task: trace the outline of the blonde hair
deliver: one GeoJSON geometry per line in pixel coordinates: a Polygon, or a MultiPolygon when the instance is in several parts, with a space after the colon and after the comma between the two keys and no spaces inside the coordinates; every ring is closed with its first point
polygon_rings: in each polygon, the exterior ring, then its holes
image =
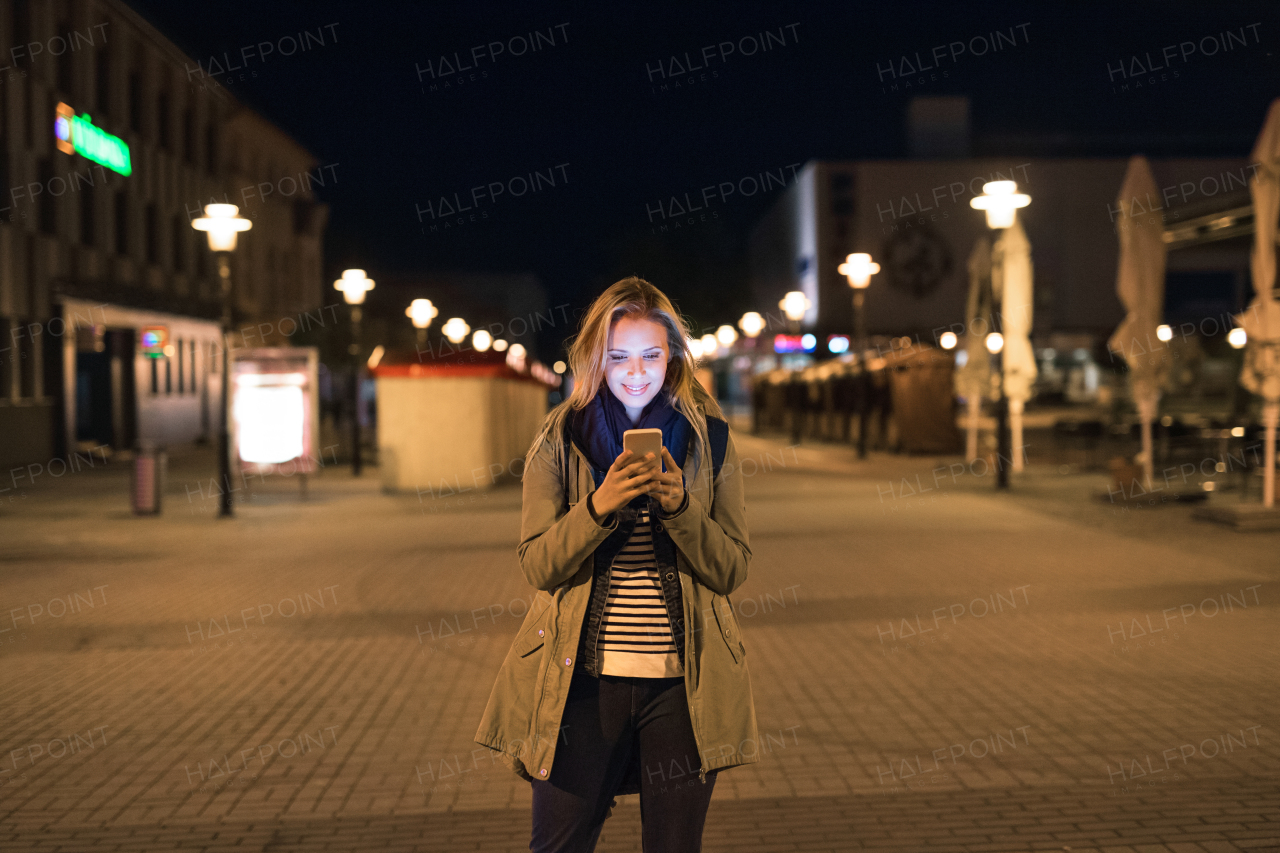
{"type": "Polygon", "coordinates": [[[686,343],[692,335],[687,322],[663,293],[648,281],[632,276],[610,285],[589,307],[569,348],[568,365],[575,382],[570,396],[551,410],[526,454],[526,466],[535,459],[544,442],[552,442],[556,464],[560,464],[563,444],[560,439],[567,417],[585,407],[595,398],[604,379],[609,331],[622,318],[645,319],[662,326],[667,334],[668,360],[663,387],[659,393],[669,393],[672,407],[688,419],[695,432],[697,459],[703,459],[708,443],[704,415],[725,419],[720,406],[694,377],[695,360],[686,343]]]}

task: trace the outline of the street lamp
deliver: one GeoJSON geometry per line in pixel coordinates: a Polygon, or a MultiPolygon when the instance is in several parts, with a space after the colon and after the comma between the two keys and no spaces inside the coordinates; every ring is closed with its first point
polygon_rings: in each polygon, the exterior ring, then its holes
{"type": "Polygon", "coordinates": [[[802,291],[791,291],[786,294],[783,299],[779,301],[779,305],[790,323],[793,333],[799,333],[800,323],[812,303],[802,291]]]}
{"type": "Polygon", "coordinates": [[[252,221],[238,216],[238,206],[230,204],[211,204],[204,207],[205,216],[192,221],[192,228],[206,232],[209,247],[217,260],[220,283],[222,348],[222,397],[219,418],[219,476],[223,484],[219,505],[219,517],[232,517],[229,425],[228,427],[230,399],[229,342],[232,320],[230,254],[236,247],[238,233],[252,228],[252,221]]]}
{"type": "Polygon", "coordinates": [[[984,183],[982,196],[976,196],[969,201],[972,208],[985,211],[988,227],[994,229],[1004,229],[1012,226],[1015,220],[1017,208],[1026,207],[1030,202],[1030,196],[1017,192],[1017,183],[1010,180],[1004,180],[984,183]]]}
{"type": "Polygon", "coordinates": [[[738,322],[739,328],[750,338],[756,338],[765,327],[766,323],[762,316],[757,312],[746,312],[738,322]]]}
{"type": "Polygon", "coordinates": [[[506,362],[513,370],[522,371],[525,369],[526,363],[527,352],[523,345],[514,342],[509,349],[506,358],[506,362]]]}
{"type": "Polygon", "coordinates": [[[717,337],[711,334],[706,334],[700,337],[703,354],[709,357],[713,357],[719,349],[719,345],[717,337]]]}
{"type": "Polygon", "coordinates": [[[443,325],[441,330],[451,343],[458,344],[462,342],[471,331],[469,326],[462,318],[456,317],[452,317],[443,325]]]}
{"type": "Polygon", "coordinates": [[[344,301],[351,307],[352,341],[348,350],[353,359],[352,459],[353,476],[359,476],[362,472],[361,442],[359,416],[359,401],[361,372],[362,364],[360,358],[360,329],[362,317],[362,305],[369,290],[373,289],[375,282],[367,277],[363,269],[347,269],[342,273],[342,277],[334,282],[334,287],[343,293],[344,301]]]}
{"type": "Polygon", "coordinates": [[[870,384],[866,361],[867,344],[864,299],[872,275],[880,272],[880,265],[872,260],[868,253],[854,253],[847,255],[845,262],[839,266],[837,271],[846,276],[853,294],[854,334],[861,369],[859,375],[859,430],[857,450],[859,458],[866,458],[866,437],[868,429],[870,384]]]}
{"type": "Polygon", "coordinates": [[[866,340],[865,325],[864,296],[872,275],[880,272],[880,265],[872,260],[868,253],[854,253],[848,255],[845,262],[838,267],[838,272],[845,275],[853,291],[853,304],[855,332],[855,338],[860,351],[865,349],[866,340]]]}
{"type": "Polygon", "coordinates": [[[715,335],[717,342],[726,349],[731,348],[738,338],[738,334],[734,328],[727,324],[723,324],[716,330],[715,335]]]}
{"type": "Polygon", "coordinates": [[[472,335],[472,346],[478,352],[487,352],[493,343],[493,338],[488,331],[482,329],[475,331],[472,335]]]}
{"type": "Polygon", "coordinates": [[[422,349],[426,342],[427,330],[433,318],[437,316],[439,312],[429,299],[420,298],[413,300],[405,312],[410,319],[417,332],[417,346],[420,358],[422,349]]]}
{"type": "Polygon", "coordinates": [[[939,339],[940,346],[945,350],[952,350],[957,346],[958,338],[954,332],[948,331],[942,334],[939,339]]]}

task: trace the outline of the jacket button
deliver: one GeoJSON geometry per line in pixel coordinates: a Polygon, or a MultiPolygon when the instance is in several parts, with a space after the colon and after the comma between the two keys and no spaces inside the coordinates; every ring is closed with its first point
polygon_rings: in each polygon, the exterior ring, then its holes
{"type": "Polygon", "coordinates": [[[654,529],[658,531],[660,531],[663,529],[661,523],[655,523],[654,525],[654,529]]]}
{"type": "Polygon", "coordinates": [[[544,636],[544,630],[539,628],[538,633],[540,637],[544,636]]]}
{"type": "Polygon", "coordinates": [[[540,775],[545,777],[547,775],[548,771],[544,768],[540,770],[540,775]]]}
{"type": "Polygon", "coordinates": [[[672,580],[676,577],[675,576],[674,572],[668,572],[666,575],[666,579],[668,580],[672,580]]]}
{"type": "Polygon", "coordinates": [[[571,664],[571,658],[566,658],[565,661],[565,665],[567,666],[571,664]]]}

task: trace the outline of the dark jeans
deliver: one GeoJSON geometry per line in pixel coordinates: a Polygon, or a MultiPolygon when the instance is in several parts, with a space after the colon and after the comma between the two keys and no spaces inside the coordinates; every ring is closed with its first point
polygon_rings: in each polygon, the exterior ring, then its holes
{"type": "Polygon", "coordinates": [[[708,772],[705,784],[699,777],[701,766],[689,714],[683,677],[657,679],[603,675],[598,678],[575,672],[561,722],[561,734],[549,780],[533,780],[533,830],[530,848],[535,853],[590,853],[594,850],[610,807],[635,750],[639,750],[642,841],[644,853],[686,853],[700,850],[705,819],[715,781],[715,771],[708,772]]]}

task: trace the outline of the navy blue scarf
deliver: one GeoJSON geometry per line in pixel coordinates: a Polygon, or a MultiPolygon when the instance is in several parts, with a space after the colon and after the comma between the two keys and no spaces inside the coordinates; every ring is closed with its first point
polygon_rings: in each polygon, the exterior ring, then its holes
{"type": "Polygon", "coordinates": [[[662,430],[663,442],[680,468],[684,466],[692,427],[688,419],[672,407],[667,389],[663,388],[643,410],[638,421],[632,424],[623,404],[603,382],[597,394],[587,406],[571,414],[571,433],[574,440],[584,452],[591,463],[597,488],[602,484],[607,470],[623,451],[623,434],[626,429],[657,428],[662,430]]]}

